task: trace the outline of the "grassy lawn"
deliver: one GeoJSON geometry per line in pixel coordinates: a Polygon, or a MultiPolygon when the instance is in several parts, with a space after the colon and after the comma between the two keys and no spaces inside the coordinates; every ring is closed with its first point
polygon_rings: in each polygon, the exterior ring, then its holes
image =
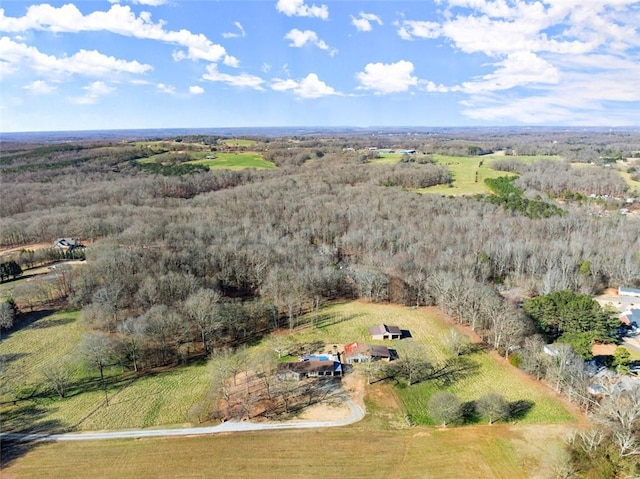
{"type": "MultiPolygon", "coordinates": [[[[199,151],[190,151],[186,152],[192,160],[185,163],[190,164],[195,164],[207,166],[211,169],[229,169],[236,170],[248,168],[265,169],[271,169],[276,168],[275,164],[263,159],[261,154],[256,152],[221,152],[199,151]],[[215,158],[207,158],[207,156],[215,156],[215,158]]],[[[147,158],[136,160],[140,163],[153,163],[155,162],[162,163],[171,155],[175,154],[175,152],[166,152],[151,156],[147,158]]]]}
{"type": "MultiPolygon", "coordinates": [[[[446,390],[455,394],[463,401],[472,401],[489,392],[495,392],[503,395],[509,402],[532,401],[532,406],[525,415],[517,420],[524,423],[554,423],[572,421],[573,417],[551,391],[501,359],[494,353],[481,350],[465,357],[475,365],[477,370],[445,387],[432,381],[416,384],[409,387],[397,387],[396,392],[412,422],[420,424],[433,424],[425,409],[431,395],[440,390],[446,390]]],[[[434,363],[440,363],[449,356],[444,339],[453,326],[444,321],[434,308],[409,308],[396,305],[385,305],[360,302],[350,302],[330,306],[309,317],[310,325],[300,332],[294,334],[295,339],[303,342],[322,341],[330,347],[335,344],[369,340],[368,327],[379,323],[393,324],[410,331],[412,339],[383,343],[397,348],[401,355],[403,343],[414,341],[422,347],[427,357],[434,363]]]]}
{"type": "MultiPolygon", "coordinates": [[[[536,404],[518,424],[482,425],[442,429],[424,426],[406,427],[402,407],[414,418],[424,413],[423,403],[435,389],[427,383],[401,389],[384,382],[369,386],[367,393],[367,416],[362,422],[342,428],[236,433],[198,437],[95,441],[25,445],[4,451],[3,470],[9,477],[58,478],[86,477],[91,470],[91,477],[171,477],[290,478],[324,477],[395,478],[505,478],[552,477],[551,464],[557,459],[563,438],[574,425],[547,423],[571,421],[572,417],[545,387],[531,380],[491,353],[477,352],[471,358],[480,365],[477,376],[456,382],[449,388],[464,399],[472,399],[489,390],[496,390],[512,400],[529,399],[536,404]]],[[[60,401],[52,400],[26,405],[33,418],[42,418],[61,431],[74,423],[79,430],[116,429],[185,423],[189,407],[206,395],[209,385],[207,365],[203,363],[117,385],[109,391],[109,406],[102,404],[103,394],[99,389],[60,401]]],[[[305,323],[291,334],[298,341],[321,341],[329,345],[368,339],[367,327],[383,322],[409,330],[413,338],[384,344],[393,345],[410,341],[418,343],[433,361],[448,357],[442,337],[452,328],[435,309],[347,302],[333,304],[303,319],[305,323]]],[[[14,361],[30,361],[32,370],[45,356],[56,357],[58,352],[42,353],[26,347],[18,349],[21,342],[42,343],[45,339],[18,331],[3,341],[0,352],[26,351],[30,354],[14,361]]],[[[75,320],[61,324],[51,324],[48,329],[55,342],[70,347],[60,336],[67,335],[76,339],[81,331],[75,320]]]]}
{"type": "Polygon", "coordinates": [[[16,380],[23,386],[33,385],[40,381],[40,372],[42,368],[57,362],[63,357],[74,351],[83,334],[83,330],[77,320],[80,312],[60,312],[44,316],[17,330],[7,334],[3,332],[3,338],[0,344],[0,355],[5,359],[7,368],[15,370],[17,375],[16,380]]]}
{"type": "MultiPolygon", "coordinates": [[[[199,159],[187,163],[198,164],[208,166],[212,169],[242,169],[246,168],[267,169],[272,169],[277,167],[272,163],[263,159],[261,154],[253,152],[233,153],[225,153],[215,152],[216,159],[199,159]]],[[[210,153],[200,155],[203,157],[212,154],[210,153]]]]}
{"type": "Polygon", "coordinates": [[[542,160],[559,160],[561,157],[553,156],[510,156],[486,155],[479,157],[456,157],[440,155],[433,155],[436,163],[447,166],[453,175],[454,180],[452,185],[439,185],[419,190],[424,193],[435,193],[445,195],[468,195],[489,193],[489,190],[483,181],[487,178],[494,178],[509,175],[510,173],[494,170],[491,165],[493,161],[505,159],[521,161],[527,163],[542,160]]]}
{"type": "Polygon", "coordinates": [[[230,138],[228,139],[220,140],[219,143],[222,143],[228,146],[247,147],[251,147],[257,144],[258,142],[254,140],[238,138],[230,138]]]}
{"type": "Polygon", "coordinates": [[[629,186],[631,190],[639,191],[640,193],[640,182],[636,181],[631,178],[631,174],[625,171],[619,171],[620,175],[622,176],[629,186]]]}
{"type": "MultiPolygon", "coordinates": [[[[108,389],[109,405],[104,404],[105,394],[95,383],[96,374],[79,367],[74,376],[77,382],[91,381],[78,388],[73,388],[66,399],[46,396],[20,402],[16,405],[9,403],[0,407],[5,430],[41,429],[46,430],[89,430],[138,428],[187,423],[190,408],[205,397],[210,387],[210,380],[206,363],[201,363],[178,368],[172,371],[150,375],[135,379],[130,375],[121,380],[118,374],[122,372],[118,367],[107,371],[112,383],[108,389]]],[[[0,342],[0,355],[5,359],[8,374],[12,379],[12,384],[24,391],[36,388],[43,382],[42,369],[67,357],[73,362],[79,362],[77,347],[85,330],[78,320],[79,312],[49,314],[36,320],[27,326],[11,333],[0,342]]],[[[11,397],[4,396],[3,401],[11,397]]]]}
{"type": "Polygon", "coordinates": [[[396,431],[369,431],[357,425],[344,428],[316,430],[298,430],[183,438],[68,442],[35,445],[25,456],[16,459],[4,469],[8,477],[24,477],[49,479],[86,477],[105,478],[135,477],[140,478],[202,478],[209,477],[270,479],[275,478],[343,477],[408,479],[413,478],[553,478],[552,464],[560,454],[562,437],[568,432],[561,426],[524,426],[499,425],[441,430],[424,428],[396,431]]]}

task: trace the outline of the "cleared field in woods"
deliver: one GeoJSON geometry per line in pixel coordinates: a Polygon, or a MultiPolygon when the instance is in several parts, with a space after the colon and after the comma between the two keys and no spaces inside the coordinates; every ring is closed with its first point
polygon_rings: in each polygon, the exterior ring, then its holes
{"type": "MultiPolygon", "coordinates": [[[[189,423],[188,413],[192,406],[205,398],[210,386],[210,378],[206,364],[195,364],[156,374],[135,378],[130,374],[118,376],[122,371],[119,367],[107,368],[106,373],[109,384],[107,392],[109,404],[105,404],[104,392],[97,383],[97,372],[88,371],[82,366],[74,367],[74,380],[76,384],[65,399],[58,399],[53,392],[49,395],[42,395],[14,404],[10,402],[0,406],[4,431],[33,429],[46,430],[93,430],[150,427],[171,424],[189,423]]],[[[74,364],[80,363],[79,344],[85,330],[78,320],[79,312],[60,312],[43,317],[5,337],[0,344],[0,355],[5,361],[6,373],[13,388],[2,396],[3,402],[12,399],[11,392],[20,389],[22,397],[32,391],[40,393],[47,389],[42,372],[47,366],[66,360],[74,364]]]]}
{"type": "MultiPolygon", "coordinates": [[[[98,373],[81,370],[77,373],[77,380],[93,381],[64,399],[45,397],[3,406],[2,413],[8,420],[5,426],[15,430],[36,427],[44,428],[90,430],[148,427],[189,422],[188,411],[205,398],[210,386],[210,375],[204,362],[135,379],[131,374],[116,377],[121,371],[117,366],[107,371],[111,381],[108,389],[109,405],[105,404],[104,393],[95,381],[98,373]]],[[[394,324],[411,332],[412,338],[391,343],[402,355],[402,348],[410,342],[416,343],[433,363],[440,363],[449,357],[444,338],[453,327],[442,319],[433,308],[419,309],[359,302],[333,304],[300,320],[303,325],[291,335],[296,342],[322,342],[329,347],[359,340],[368,341],[368,327],[380,323],[394,324]]],[[[510,401],[528,400],[533,402],[532,408],[519,420],[526,423],[547,423],[571,421],[572,416],[547,388],[531,379],[492,353],[480,351],[467,356],[476,370],[445,387],[465,401],[474,400],[486,392],[499,392],[510,401]]],[[[35,387],[43,381],[42,368],[67,356],[77,359],[77,346],[84,331],[77,321],[78,313],[58,313],[38,320],[28,327],[14,332],[0,344],[0,354],[9,359],[8,366],[19,375],[21,386],[35,387]]],[[[442,387],[428,381],[396,390],[406,413],[414,423],[431,424],[425,409],[428,397],[442,387]]]]}
{"type": "Polygon", "coordinates": [[[231,147],[235,146],[240,147],[250,147],[256,145],[258,142],[254,140],[238,138],[228,138],[230,139],[219,140],[219,142],[231,147]]]}
{"type": "MultiPolygon", "coordinates": [[[[449,185],[438,185],[417,190],[424,193],[437,193],[445,195],[466,195],[490,193],[484,182],[485,178],[494,178],[511,174],[509,173],[495,170],[490,166],[494,160],[505,159],[516,160],[526,162],[531,162],[544,159],[557,161],[558,157],[521,156],[506,156],[492,155],[465,157],[459,157],[440,155],[431,155],[436,163],[447,167],[453,175],[453,182],[449,185]]],[[[371,164],[394,164],[400,162],[403,155],[397,152],[391,153],[382,152],[378,159],[371,160],[371,164]]],[[[421,154],[417,152],[416,158],[420,158],[421,154]]]]}
{"type": "Polygon", "coordinates": [[[418,428],[388,431],[370,431],[364,424],[342,428],[318,430],[298,430],[183,438],[67,442],[31,445],[33,449],[21,451],[25,455],[14,460],[3,471],[9,477],[25,477],[46,479],[84,477],[91,471],[91,477],[110,478],[128,477],[147,478],[206,477],[279,479],[285,477],[291,479],[315,477],[351,477],[375,479],[445,478],[500,478],[521,479],[534,477],[542,479],[554,477],[553,465],[562,455],[562,439],[568,432],[566,426],[547,426],[501,425],[446,429],[418,428]]]}
{"type": "Polygon", "coordinates": [[[216,152],[215,154],[201,155],[199,156],[216,156],[212,159],[198,159],[187,163],[207,166],[213,169],[243,169],[247,168],[266,169],[271,169],[276,168],[275,164],[263,159],[261,153],[250,152],[226,153],[216,152]]]}
{"type": "MultiPolygon", "coordinates": [[[[552,391],[509,364],[493,352],[481,350],[465,356],[474,368],[468,375],[460,377],[445,387],[432,381],[428,381],[406,387],[397,387],[396,391],[409,416],[415,424],[433,424],[427,413],[427,404],[431,395],[440,390],[451,391],[463,401],[472,401],[489,392],[495,392],[503,395],[509,402],[530,401],[529,408],[518,420],[525,423],[555,423],[575,420],[552,391]]],[[[409,332],[413,338],[381,343],[397,349],[400,355],[409,342],[417,343],[428,359],[434,363],[441,363],[450,355],[446,343],[447,334],[455,327],[445,321],[435,308],[411,308],[395,305],[348,302],[327,307],[304,318],[310,324],[304,331],[292,334],[296,340],[306,342],[323,341],[330,350],[334,344],[339,345],[355,341],[370,341],[367,327],[382,323],[395,325],[409,332]]]]}

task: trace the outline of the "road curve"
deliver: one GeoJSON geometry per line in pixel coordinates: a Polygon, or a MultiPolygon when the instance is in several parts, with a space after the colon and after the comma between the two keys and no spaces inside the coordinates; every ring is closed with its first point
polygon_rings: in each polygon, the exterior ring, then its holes
{"type": "Polygon", "coordinates": [[[254,423],[246,421],[231,420],[215,426],[168,429],[134,430],[51,434],[41,433],[26,434],[12,433],[0,433],[0,441],[29,442],[56,441],[72,441],[95,440],[131,438],[186,436],[208,435],[221,433],[290,429],[319,428],[345,426],[362,420],[365,415],[363,409],[352,400],[342,394],[342,399],[350,407],[350,414],[347,418],[335,421],[296,421],[276,423],[254,423]]]}

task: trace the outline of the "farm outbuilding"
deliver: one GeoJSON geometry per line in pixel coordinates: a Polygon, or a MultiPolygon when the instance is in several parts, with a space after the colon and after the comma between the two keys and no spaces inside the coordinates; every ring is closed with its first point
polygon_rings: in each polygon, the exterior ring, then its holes
{"type": "Polygon", "coordinates": [[[402,339],[402,332],[398,326],[391,326],[384,324],[380,324],[382,325],[373,326],[369,328],[372,339],[377,340],[402,339]]]}

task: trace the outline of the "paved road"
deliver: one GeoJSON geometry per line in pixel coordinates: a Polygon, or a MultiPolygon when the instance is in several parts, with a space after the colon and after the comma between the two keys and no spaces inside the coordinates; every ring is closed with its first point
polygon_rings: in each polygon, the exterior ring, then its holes
{"type": "Polygon", "coordinates": [[[0,434],[0,440],[4,440],[24,442],[53,441],[72,441],[129,438],[160,437],[205,435],[230,432],[258,431],[284,429],[320,428],[343,426],[357,422],[364,418],[364,411],[353,401],[342,394],[342,399],[350,407],[350,415],[345,419],[334,421],[296,421],[276,423],[257,423],[234,421],[228,421],[217,426],[170,429],[132,430],[97,432],[48,434],[27,434],[5,433],[0,434]]]}

